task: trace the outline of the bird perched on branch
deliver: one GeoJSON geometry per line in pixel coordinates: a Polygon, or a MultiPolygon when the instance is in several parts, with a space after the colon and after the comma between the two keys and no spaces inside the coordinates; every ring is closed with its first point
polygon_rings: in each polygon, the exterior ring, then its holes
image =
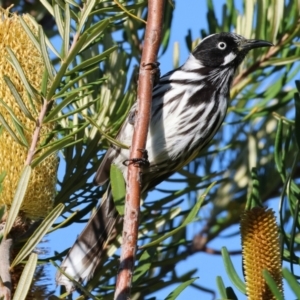
{"type": "MultiPolygon", "coordinates": [[[[250,49],[273,46],[268,41],[248,39],[233,33],[220,33],[211,35],[203,39],[190,55],[185,63],[180,67],[162,76],[157,84],[153,89],[152,108],[146,148],[148,154],[149,166],[143,166],[142,183],[142,191],[148,191],[190,162],[211,140],[222,123],[226,114],[230,92],[230,88],[235,71],[250,49]]],[[[108,191],[106,198],[86,226],[67,255],[61,266],[64,271],[76,280],[81,281],[90,278],[100,261],[104,245],[120,218],[115,208],[110,191],[108,191]]],[[[126,166],[122,163],[129,159],[129,150],[112,146],[107,152],[95,176],[96,185],[102,185],[108,181],[111,164],[116,164],[121,170],[126,181],[126,166]]],[[[123,144],[130,145],[132,140],[137,103],[131,109],[116,138],[123,144]]],[[[72,291],[74,287],[71,281],[65,276],[58,272],[56,279],[58,284],[65,285],[68,291],[72,291]]]]}

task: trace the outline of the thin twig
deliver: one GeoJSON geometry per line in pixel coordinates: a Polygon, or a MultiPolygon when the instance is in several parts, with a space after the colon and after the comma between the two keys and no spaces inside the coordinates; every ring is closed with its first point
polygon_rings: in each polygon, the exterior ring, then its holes
{"type": "Polygon", "coordinates": [[[37,145],[38,142],[40,137],[40,133],[42,125],[43,120],[47,112],[48,104],[48,103],[45,99],[42,107],[38,118],[36,123],[36,127],[34,133],[33,132],[32,142],[30,148],[28,152],[27,158],[25,164],[26,165],[30,165],[33,159],[37,145]]]}
{"type": "MultiPolygon", "coordinates": [[[[153,76],[153,67],[157,60],[157,55],[160,45],[163,19],[164,1],[160,0],[148,0],[148,16],[146,29],[144,46],[141,60],[139,76],[138,93],[137,99],[138,103],[137,117],[135,123],[133,139],[130,154],[130,159],[142,158],[143,154],[139,149],[145,149],[146,145],[146,141],[149,125],[152,98],[153,76]]],[[[116,285],[115,300],[125,300],[130,298],[130,293],[134,266],[137,241],[140,206],[141,182],[140,183],[141,173],[141,168],[133,164],[129,164],[128,168],[127,187],[126,194],[125,213],[123,231],[123,240],[120,266],[116,285]]]]}
{"type": "Polygon", "coordinates": [[[113,0],[117,6],[121,8],[121,10],[122,10],[131,17],[137,20],[146,24],[148,23],[144,20],[140,18],[133,14],[124,7],[121,3],[116,0],[113,0]]]}

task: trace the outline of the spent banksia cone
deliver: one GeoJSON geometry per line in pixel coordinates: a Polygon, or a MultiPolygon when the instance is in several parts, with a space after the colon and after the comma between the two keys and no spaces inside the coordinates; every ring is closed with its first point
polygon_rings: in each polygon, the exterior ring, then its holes
{"type": "MultiPolygon", "coordinates": [[[[1,11],[0,28],[0,100],[0,113],[7,123],[13,130],[16,136],[20,138],[11,115],[8,108],[9,107],[20,123],[24,133],[28,146],[27,147],[16,142],[8,131],[2,128],[0,135],[0,174],[6,173],[2,186],[2,192],[0,196],[0,206],[5,205],[9,208],[13,199],[20,176],[23,169],[31,142],[33,133],[36,127],[36,121],[31,119],[25,115],[16,101],[4,78],[8,77],[14,85],[22,100],[34,119],[38,119],[37,118],[42,106],[42,100],[40,96],[37,96],[37,100],[29,98],[27,91],[18,74],[18,73],[10,62],[10,56],[7,49],[12,51],[19,62],[28,81],[35,90],[40,91],[43,75],[45,68],[42,55],[29,38],[21,24],[19,16],[13,15],[9,16],[9,11],[1,11]]],[[[55,194],[55,185],[58,160],[56,155],[51,155],[33,169],[25,197],[20,210],[25,217],[31,219],[38,219],[46,216],[49,211],[52,207],[55,194]]],[[[45,138],[54,128],[53,124],[43,124],[39,140],[39,142],[43,142],[45,138]]],[[[36,36],[38,30],[37,26],[33,23],[28,15],[23,15],[23,19],[36,36]]]]}
{"type": "Polygon", "coordinates": [[[283,291],[280,248],[278,230],[276,219],[272,210],[259,207],[255,207],[244,212],[241,218],[241,230],[243,253],[243,262],[246,280],[246,285],[248,300],[267,300],[276,299],[269,288],[263,276],[262,271],[267,270],[275,281],[280,291],[283,291]]]}

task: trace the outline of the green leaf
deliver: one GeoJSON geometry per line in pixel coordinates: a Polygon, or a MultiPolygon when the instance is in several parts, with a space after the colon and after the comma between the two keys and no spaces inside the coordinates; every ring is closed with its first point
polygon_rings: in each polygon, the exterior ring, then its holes
{"type": "Polygon", "coordinates": [[[64,22],[64,27],[63,44],[63,52],[66,56],[69,51],[70,39],[70,26],[71,26],[70,22],[71,18],[70,13],[70,8],[68,3],[66,1],[65,5],[64,22]]]}
{"type": "Polygon", "coordinates": [[[290,287],[293,291],[294,292],[297,299],[300,299],[300,293],[299,284],[297,280],[293,274],[286,268],[284,268],[283,271],[283,275],[286,280],[288,283],[290,287]]]}
{"type": "Polygon", "coordinates": [[[255,37],[258,39],[266,40],[265,32],[266,34],[265,26],[266,28],[266,22],[265,20],[267,16],[266,11],[266,1],[264,0],[262,0],[257,2],[257,10],[255,32],[255,37]]]}
{"type": "Polygon", "coordinates": [[[118,147],[125,149],[129,149],[130,147],[126,145],[119,142],[111,137],[105,133],[95,121],[89,117],[85,115],[83,116],[93,125],[94,125],[101,134],[102,135],[110,142],[118,147]]]}
{"type": "Polygon", "coordinates": [[[261,64],[262,67],[271,66],[283,66],[294,63],[295,62],[299,61],[299,55],[294,55],[296,56],[291,56],[284,58],[273,58],[266,61],[261,64]]]}
{"type": "Polygon", "coordinates": [[[80,50],[80,52],[81,52],[87,48],[92,42],[98,38],[110,23],[110,19],[108,18],[97,23],[86,31],[89,33],[88,37],[80,50]]]}
{"type": "Polygon", "coordinates": [[[61,214],[64,208],[64,204],[58,204],[47,216],[40,225],[31,236],[12,262],[11,267],[12,268],[16,265],[17,265],[30,254],[42,239],[47,233],[49,229],[55,221],[61,214]]]}
{"type": "Polygon", "coordinates": [[[2,218],[4,215],[6,211],[6,206],[4,205],[3,204],[0,208],[0,220],[2,220],[2,218]]]}
{"type": "Polygon", "coordinates": [[[39,26],[39,31],[38,31],[41,48],[41,52],[44,63],[49,77],[51,81],[52,81],[54,77],[53,72],[55,72],[51,62],[49,56],[47,49],[45,35],[43,30],[41,26],[39,26]]]}
{"type": "MultiPolygon", "coordinates": [[[[27,24],[24,20],[22,16],[20,16],[19,19],[22,26],[24,30],[36,48],[37,50],[41,52],[40,44],[39,43],[36,36],[34,34],[31,30],[27,24]]],[[[31,22],[33,22],[35,26],[39,26],[34,22],[30,17],[31,22]]]]}
{"type": "Polygon", "coordinates": [[[32,285],[35,272],[37,264],[38,256],[36,253],[31,253],[31,254],[27,262],[20,278],[16,289],[14,295],[13,300],[25,300],[30,287],[32,285]]]}
{"type": "Polygon", "coordinates": [[[23,100],[18,92],[18,91],[13,83],[10,79],[10,78],[4,75],[4,79],[11,92],[19,106],[22,111],[26,117],[33,121],[35,121],[35,119],[31,114],[29,110],[27,108],[23,101],[23,100]]]}
{"type": "Polygon", "coordinates": [[[138,285],[137,284],[144,274],[146,274],[151,268],[151,258],[152,256],[149,250],[148,249],[144,251],[143,251],[141,256],[139,260],[138,266],[135,268],[132,282],[133,280],[134,285],[138,285]]]}
{"type": "Polygon", "coordinates": [[[21,125],[20,124],[17,119],[12,118],[12,121],[21,139],[23,145],[27,148],[29,148],[29,145],[25,135],[24,134],[24,127],[21,125]]]}
{"type": "Polygon", "coordinates": [[[77,32],[79,33],[81,32],[83,28],[85,23],[87,20],[89,16],[89,15],[94,7],[96,3],[96,0],[89,0],[84,7],[84,11],[83,9],[78,26],[78,28],[77,32]]]}
{"type": "Polygon", "coordinates": [[[226,248],[227,247],[222,247],[222,251],[221,249],[224,264],[226,272],[228,275],[231,281],[240,292],[246,295],[246,288],[245,283],[241,280],[234,267],[230,257],[226,248]]]}
{"type": "MultiPolygon", "coordinates": [[[[20,144],[28,148],[28,143],[26,138],[24,134],[24,127],[17,118],[14,114],[11,108],[1,99],[0,98],[0,102],[3,106],[8,111],[11,116],[11,120],[17,132],[18,132],[21,139],[22,140],[17,139],[20,141],[20,144]]],[[[15,134],[15,131],[12,130],[6,122],[5,120],[1,120],[1,117],[0,119],[5,127],[4,121],[7,125],[6,130],[7,128],[11,129],[11,132],[8,130],[11,135],[11,133],[15,134]]],[[[15,136],[16,138],[18,137],[16,136],[15,136]]]]}
{"type": "MultiPolygon", "coordinates": [[[[69,116],[73,116],[78,113],[82,112],[85,108],[87,108],[96,103],[99,99],[95,99],[95,100],[89,102],[83,105],[77,109],[73,110],[68,113],[66,113],[55,118],[53,116],[51,120],[49,117],[45,118],[44,123],[49,122],[55,122],[59,121],[63,119],[65,119],[69,116]]],[[[92,94],[92,91],[91,92],[92,94]]]]}
{"type": "MultiPolygon", "coordinates": [[[[296,141],[298,146],[298,149],[300,149],[300,133],[299,135],[300,129],[300,95],[299,93],[295,93],[294,97],[295,103],[296,112],[295,119],[295,129],[294,127],[296,141]]],[[[299,84],[300,86],[300,81],[299,84]]]]}
{"type": "Polygon", "coordinates": [[[32,169],[31,166],[26,165],[23,170],[22,172],[17,186],[15,195],[10,208],[5,226],[3,236],[4,234],[4,238],[6,238],[10,231],[19,213],[21,205],[22,205],[29,181],[32,169]]]}
{"type": "Polygon", "coordinates": [[[221,276],[217,276],[216,280],[218,291],[222,299],[226,299],[227,297],[226,288],[223,281],[221,276]]]}
{"type": "MultiPolygon", "coordinates": [[[[61,10],[58,4],[54,2],[53,9],[54,7],[54,16],[57,27],[59,33],[62,38],[64,37],[64,26],[63,19],[62,15],[61,10]]],[[[64,58],[67,53],[64,53],[63,56],[64,58]]]]}
{"type": "MultiPolygon", "coordinates": [[[[79,139],[74,141],[74,138],[70,137],[66,137],[65,139],[59,140],[52,145],[51,146],[47,145],[50,148],[48,149],[38,157],[32,161],[31,165],[33,166],[31,167],[35,167],[38,165],[49,156],[54,153],[60,151],[58,150],[64,149],[71,146],[76,144],[82,141],[82,139],[79,139]]],[[[79,130],[85,129],[84,128],[88,125],[86,123],[85,125],[80,128],[79,130]]],[[[69,135],[77,135],[75,134],[77,133],[73,132],[69,135]]]]}
{"type": "Polygon", "coordinates": [[[108,49],[100,54],[93,57],[89,59],[84,60],[84,61],[75,67],[71,70],[66,73],[66,76],[73,74],[75,73],[73,72],[79,72],[89,67],[93,67],[96,63],[97,64],[108,56],[119,47],[117,45],[108,49]]]}
{"type": "Polygon", "coordinates": [[[280,119],[278,123],[278,124],[275,141],[274,157],[276,166],[279,173],[283,179],[284,181],[284,164],[282,160],[282,153],[283,135],[283,123],[281,119],[280,119]]]}
{"type": "Polygon", "coordinates": [[[40,0],[40,1],[42,4],[48,11],[53,17],[54,15],[54,13],[53,8],[50,3],[46,0],[40,0]]]}
{"type": "Polygon", "coordinates": [[[257,170],[256,168],[252,168],[251,173],[251,184],[252,182],[251,191],[247,199],[246,206],[246,210],[250,209],[254,207],[261,207],[263,206],[261,200],[259,189],[259,181],[258,177],[257,170]]]}
{"type": "MultiPolygon", "coordinates": [[[[91,68],[91,69],[86,71],[82,74],[78,76],[77,75],[74,79],[70,80],[66,83],[64,85],[61,89],[55,96],[55,98],[62,97],[63,94],[69,89],[70,89],[74,87],[76,83],[84,78],[89,77],[87,76],[93,73],[97,70],[99,70],[99,66],[95,66],[97,67],[91,68]]],[[[103,78],[103,80],[106,80],[108,78],[103,78]]]]}
{"type": "Polygon", "coordinates": [[[284,0],[276,0],[272,3],[271,7],[273,11],[272,12],[270,16],[270,25],[272,41],[275,44],[277,42],[277,38],[279,27],[282,22],[283,13],[284,7],[284,0]]]}
{"type": "Polygon", "coordinates": [[[172,292],[164,299],[166,300],[175,300],[181,293],[184,289],[190,285],[196,280],[200,277],[195,277],[197,278],[193,278],[185,282],[184,282],[181,284],[172,292]]]}
{"type": "Polygon", "coordinates": [[[284,300],[284,298],[282,293],[277,286],[276,282],[275,281],[271,275],[268,271],[269,270],[263,270],[262,272],[263,276],[267,283],[273,295],[275,296],[276,300],[284,300]]]}
{"type": "Polygon", "coordinates": [[[22,68],[13,51],[8,47],[6,47],[11,59],[10,63],[12,64],[19,76],[26,89],[26,90],[33,99],[37,99],[36,98],[34,91],[32,87],[28,81],[24,72],[22,68]]]}
{"type": "Polygon", "coordinates": [[[158,244],[169,237],[172,236],[185,227],[190,223],[194,221],[202,205],[205,198],[210,190],[215,184],[217,182],[213,182],[205,191],[199,198],[197,202],[192,209],[181,225],[177,227],[177,228],[173,230],[153,241],[147,244],[140,247],[140,249],[144,249],[148,247],[151,247],[158,244]]]}
{"type": "Polygon", "coordinates": [[[123,174],[119,168],[116,165],[112,164],[110,170],[110,180],[113,198],[116,208],[119,214],[122,216],[124,215],[124,210],[126,191],[126,187],[124,179],[123,174]]]}
{"type": "MultiPolygon", "coordinates": [[[[77,88],[74,88],[69,91],[68,91],[63,94],[60,93],[55,95],[53,98],[54,99],[68,97],[68,98],[72,96],[73,98],[73,95],[78,96],[79,93],[83,91],[88,91],[89,88],[90,90],[92,86],[91,84],[88,84],[81,86],[77,88]]],[[[83,96],[87,96],[87,92],[83,95],[81,93],[80,98],[84,97],[83,96]]],[[[62,107],[61,103],[59,103],[60,107],[62,107]]],[[[65,104],[64,106],[66,106],[65,104]]]]}
{"type": "Polygon", "coordinates": [[[47,100],[51,100],[56,90],[61,83],[62,79],[65,75],[66,71],[70,64],[75,58],[82,46],[85,42],[87,38],[87,35],[82,35],[76,42],[61,65],[59,70],[53,80],[52,84],[49,88],[49,90],[47,96],[47,100]]]}

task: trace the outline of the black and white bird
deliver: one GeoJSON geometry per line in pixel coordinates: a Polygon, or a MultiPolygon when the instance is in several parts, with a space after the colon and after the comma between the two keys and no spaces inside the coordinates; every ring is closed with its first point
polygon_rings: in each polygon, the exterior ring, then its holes
{"type": "MultiPolygon", "coordinates": [[[[238,34],[230,33],[221,33],[211,35],[203,39],[190,55],[185,63],[180,67],[162,76],[153,90],[152,111],[146,146],[148,154],[149,167],[143,167],[142,184],[143,191],[148,191],[190,162],[211,140],[224,120],[226,114],[230,92],[230,88],[236,69],[251,49],[262,47],[271,47],[272,43],[262,40],[247,39],[238,34]]],[[[61,266],[64,271],[76,280],[81,281],[90,278],[101,259],[103,246],[119,219],[109,191],[106,198],[86,226],[67,255],[61,266]]],[[[123,162],[129,158],[129,150],[113,146],[107,152],[95,176],[95,184],[102,185],[108,181],[111,164],[116,164],[122,171],[126,181],[127,175],[127,169],[123,162]]],[[[131,109],[116,138],[123,144],[130,145],[132,140],[137,103],[131,109]]],[[[56,279],[58,284],[65,285],[69,292],[75,288],[67,277],[58,272],[56,279]]]]}

